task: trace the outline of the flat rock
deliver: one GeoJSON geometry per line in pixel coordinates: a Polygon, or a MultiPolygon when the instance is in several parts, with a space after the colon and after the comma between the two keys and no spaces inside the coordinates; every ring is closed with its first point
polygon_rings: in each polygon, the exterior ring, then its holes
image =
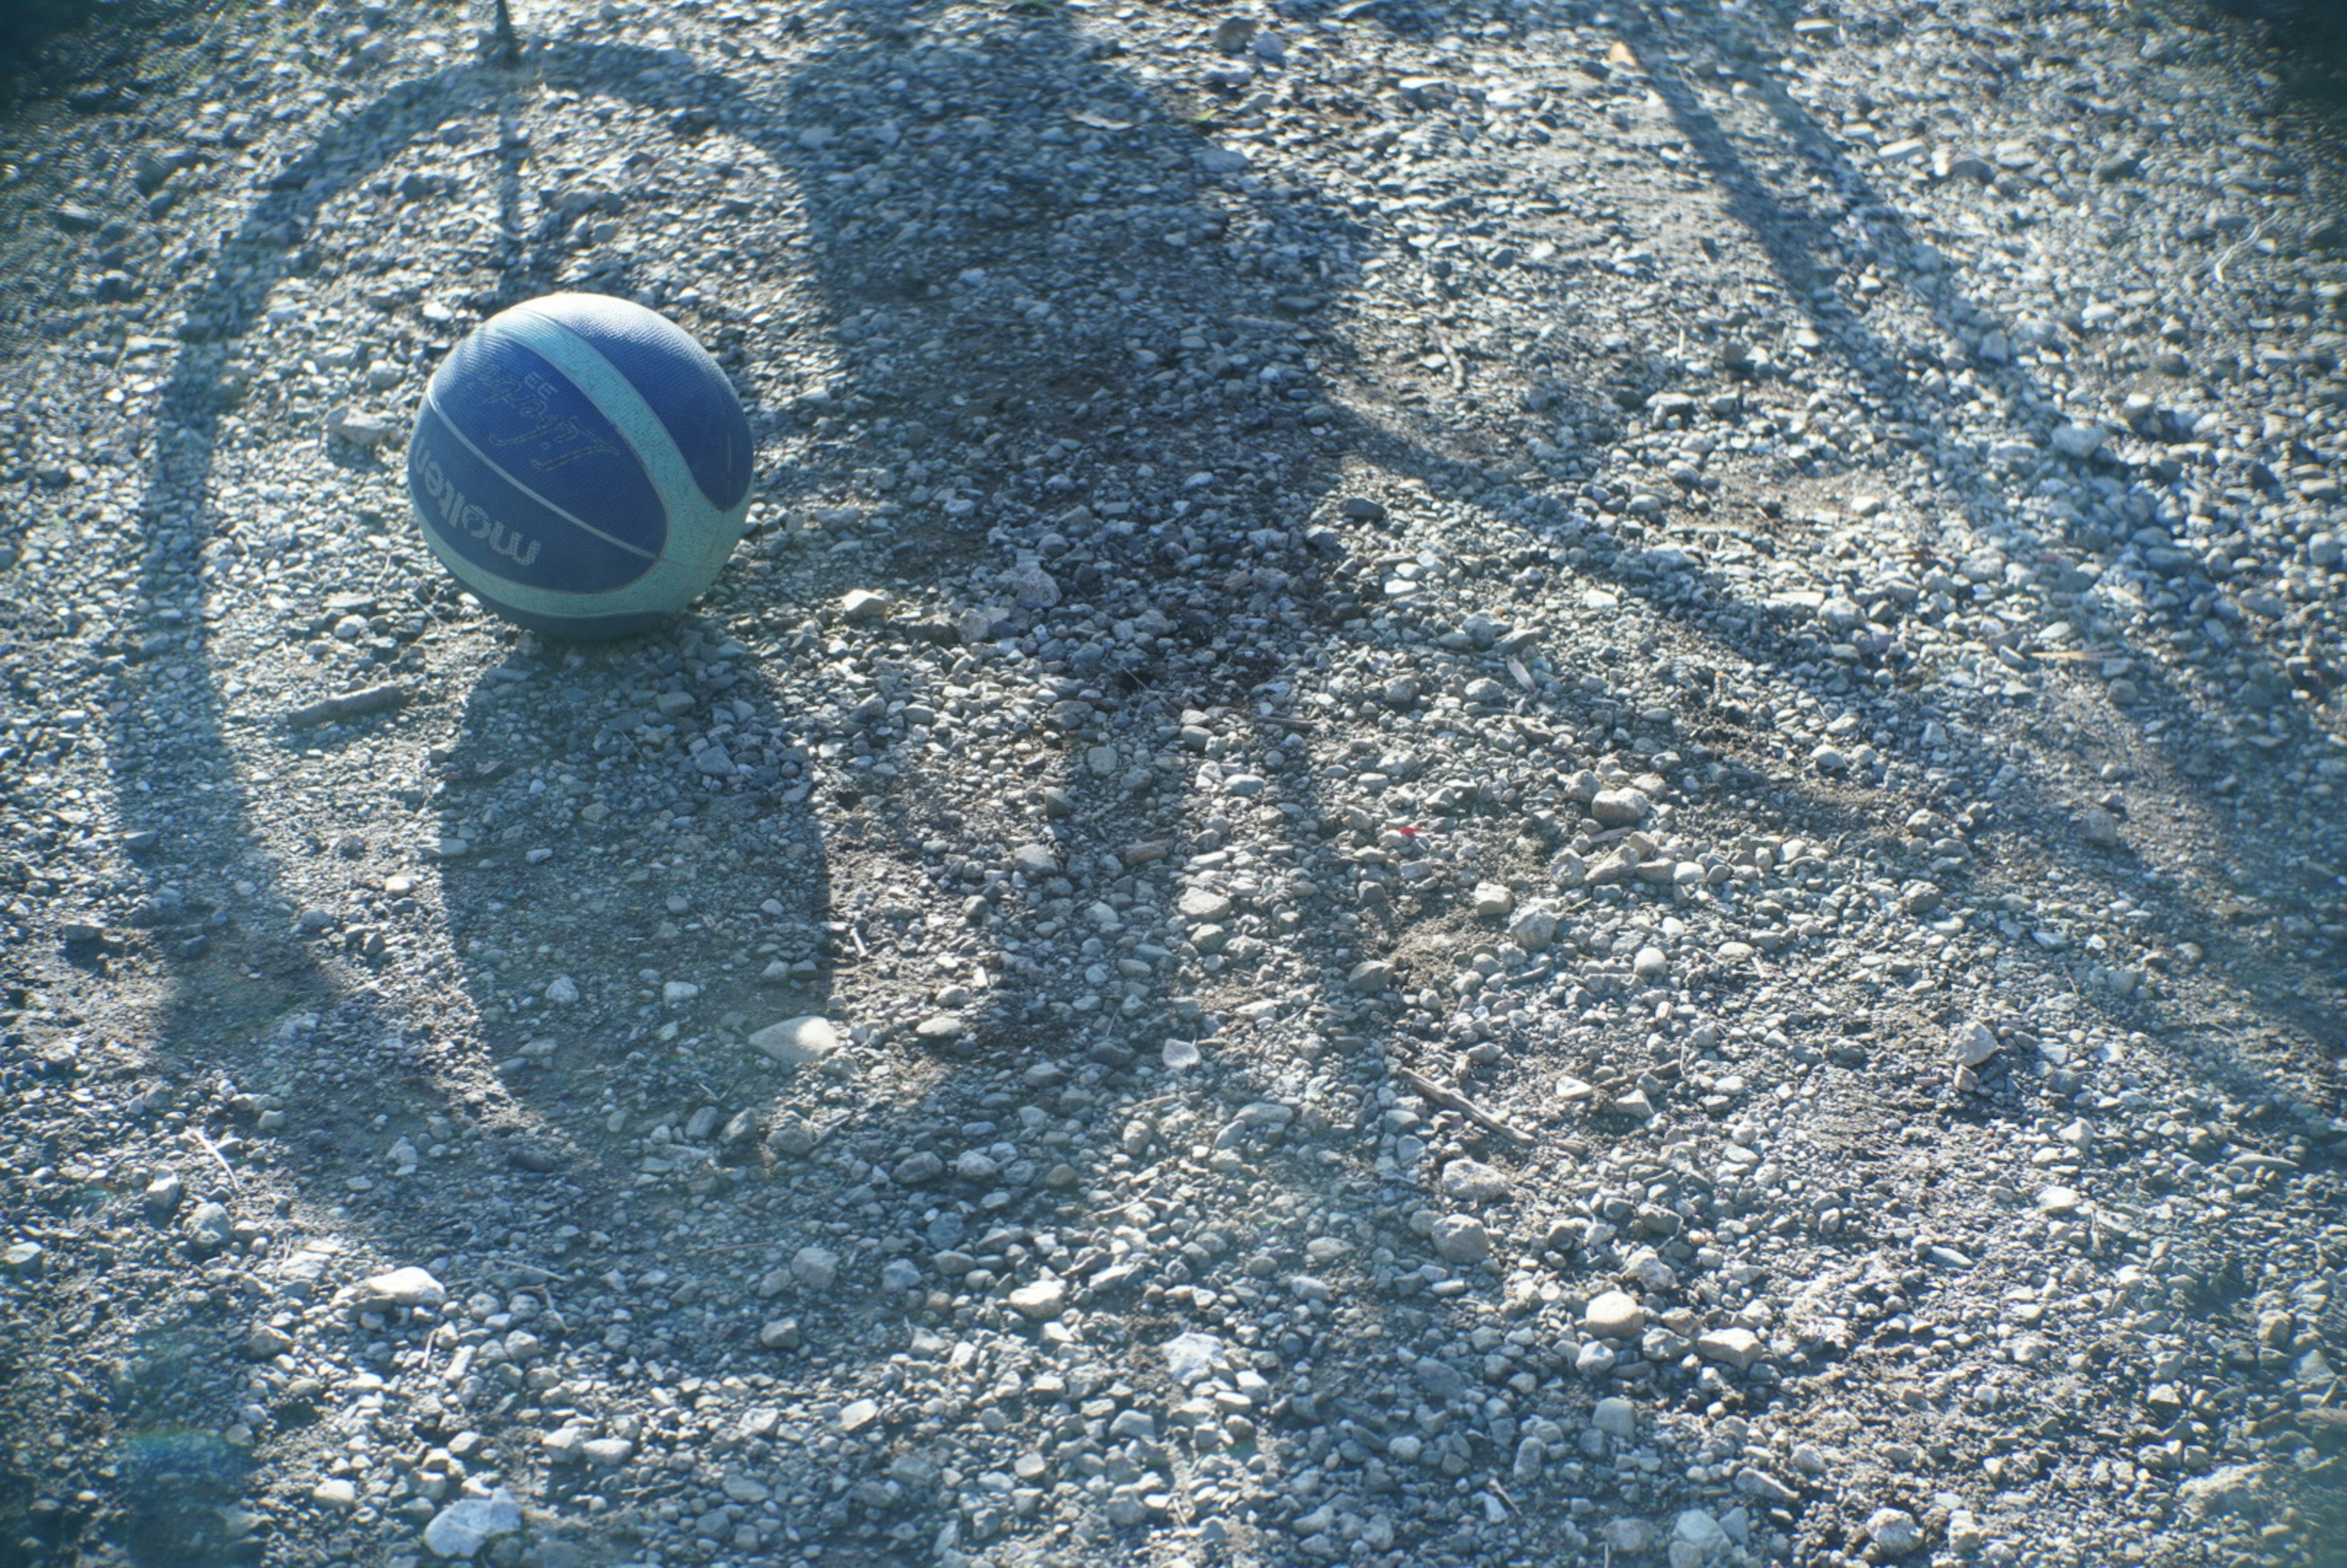
{"type": "Polygon", "coordinates": [[[1067,1289],[1064,1282],[1055,1277],[1048,1277],[1014,1288],[1008,1296],[1008,1305],[1030,1321],[1041,1322],[1055,1319],[1065,1307],[1067,1289]]]}
{"type": "Polygon", "coordinates": [[[2050,444],[2056,452],[2074,460],[2083,460],[2092,456],[2106,443],[2108,433],[2099,426],[2067,424],[2055,427],[2051,434],[2050,444]]]}
{"type": "Polygon", "coordinates": [[[1877,1553],[1885,1557],[1898,1557],[1911,1552],[1923,1543],[1923,1532],[1914,1516],[1904,1510],[1884,1507],[1874,1511],[1865,1522],[1864,1532],[1872,1542],[1877,1553]]]}
{"type": "Polygon", "coordinates": [[[420,1266],[407,1266],[376,1275],[362,1282],[356,1293],[356,1304],[364,1308],[439,1307],[447,1300],[447,1290],[434,1276],[420,1266]]]}
{"type": "Polygon", "coordinates": [[[1437,1218],[1430,1235],[1437,1254],[1443,1261],[1455,1264],[1473,1262],[1491,1255],[1492,1242],[1481,1219],[1466,1214],[1452,1214],[1437,1218]]]}
{"type": "Polygon", "coordinates": [[[1998,1041],[1993,1030],[1976,1019],[1957,1025],[1952,1037],[1952,1054],[1961,1066],[1977,1067],[1986,1062],[1998,1052],[1998,1041]]]}
{"type": "Polygon", "coordinates": [[[492,1539],[523,1528],[521,1508],[508,1493],[499,1490],[487,1498],[466,1498],[447,1505],[433,1516],[424,1530],[425,1545],[440,1557],[451,1559],[471,1559],[492,1539]]]}
{"type": "Polygon", "coordinates": [[[327,427],[330,434],[358,446],[372,449],[392,439],[396,433],[396,425],[384,415],[353,408],[338,410],[329,417],[327,427]]]}
{"type": "Polygon", "coordinates": [[[597,1468],[610,1470],[620,1468],[630,1460],[635,1452],[635,1444],[630,1440],[614,1437],[590,1439],[579,1445],[579,1457],[586,1462],[597,1468]]]}
{"type": "Polygon", "coordinates": [[[1652,803],[1643,792],[1635,788],[1600,790],[1589,802],[1589,813],[1603,826],[1610,828],[1639,825],[1645,821],[1652,809],[1652,803]]]}
{"type": "Polygon", "coordinates": [[[1504,1197],[1511,1189],[1511,1182],[1507,1175],[1493,1166],[1471,1159],[1456,1159],[1443,1166],[1440,1181],[1441,1191],[1455,1201],[1472,1203],[1488,1203],[1504,1197]]]}
{"type": "Polygon", "coordinates": [[[1584,1333],[1605,1338],[1631,1338],[1642,1334],[1648,1320],[1648,1312],[1634,1296],[1618,1290],[1608,1290],[1592,1298],[1584,1311],[1582,1327],[1584,1333]]]}
{"type": "Polygon", "coordinates": [[[1696,1352],[1706,1359],[1735,1368],[1738,1371],[1747,1370],[1761,1358],[1765,1348],[1764,1342],[1751,1330],[1739,1327],[1705,1332],[1696,1341],[1696,1352]]]}
{"type": "Polygon", "coordinates": [[[1202,922],[1216,922],[1227,917],[1235,906],[1229,897],[1209,888],[1194,887],[1185,890],[1177,901],[1177,910],[1186,919],[1202,922]]]}
{"type": "Polygon", "coordinates": [[[749,1037],[748,1044],[775,1062],[790,1067],[803,1067],[820,1063],[836,1053],[842,1044],[835,1024],[820,1015],[804,1015],[788,1019],[759,1030],[749,1037]]]}

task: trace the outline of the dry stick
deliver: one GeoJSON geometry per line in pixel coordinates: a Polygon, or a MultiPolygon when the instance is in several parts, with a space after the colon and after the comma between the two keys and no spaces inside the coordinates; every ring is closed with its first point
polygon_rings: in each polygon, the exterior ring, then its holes
{"type": "Polygon", "coordinates": [[[316,701],[286,714],[286,723],[294,727],[307,727],[390,710],[403,705],[412,698],[412,692],[396,682],[316,701]]]}
{"type": "Polygon", "coordinates": [[[1442,334],[1435,333],[1435,341],[1448,364],[1453,394],[1463,394],[1468,377],[1464,362],[1455,346],[1442,334]]]}
{"type": "Polygon", "coordinates": [[[1424,1099],[1459,1112],[1489,1130],[1527,1144],[1538,1143],[1535,1136],[1485,1112],[1461,1094],[1407,1068],[1396,1068],[1396,1075],[1424,1099]]]}
{"type": "Polygon", "coordinates": [[[228,1178],[232,1190],[241,1193],[242,1189],[241,1181],[232,1166],[220,1149],[210,1141],[200,1131],[190,1128],[190,1133],[200,1144],[219,1163],[228,1178]]]}

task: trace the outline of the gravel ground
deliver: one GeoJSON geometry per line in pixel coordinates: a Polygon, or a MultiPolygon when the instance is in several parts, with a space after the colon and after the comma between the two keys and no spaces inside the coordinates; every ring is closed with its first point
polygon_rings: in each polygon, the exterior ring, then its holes
{"type": "Polygon", "coordinates": [[[2346,264],[2338,84],[2238,17],[2159,5],[1733,5],[785,6],[676,5],[526,4],[517,67],[422,5],[236,8],[51,68],[0,128],[0,667],[9,685],[0,756],[0,1561],[47,1564],[1253,1563],[2335,1564],[2347,1560],[2344,1113],[2346,264]],[[436,569],[408,516],[399,451],[425,374],[473,322],[556,287],[631,294],[718,353],[761,434],[753,528],[719,587],[671,631],[607,647],[543,643],[486,617],[436,569]]]}

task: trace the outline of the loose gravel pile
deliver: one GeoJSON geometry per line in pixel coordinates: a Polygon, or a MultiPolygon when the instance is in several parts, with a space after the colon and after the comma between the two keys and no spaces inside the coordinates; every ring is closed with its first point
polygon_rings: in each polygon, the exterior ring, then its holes
{"type": "Polygon", "coordinates": [[[2347,164],[2317,69],[2223,16],[2146,5],[1485,5],[525,4],[516,67],[433,7],[374,1],[205,12],[15,106],[5,132],[0,316],[0,1560],[39,1564],[1466,1563],[2333,1564],[2347,1539],[2344,661],[2347,164]],[[402,441],[436,358],[487,313],[561,288],[624,293],[671,315],[721,356],[761,436],[753,530],[717,589],[670,631],[604,647],[542,642],[488,618],[435,568],[407,513],[402,441]]]}

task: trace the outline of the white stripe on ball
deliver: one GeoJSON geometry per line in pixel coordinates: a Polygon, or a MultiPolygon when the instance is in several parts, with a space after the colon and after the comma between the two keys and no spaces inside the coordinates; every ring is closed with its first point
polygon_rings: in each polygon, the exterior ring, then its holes
{"type": "Polygon", "coordinates": [[[424,402],[449,434],[491,470],[523,495],[589,534],[624,551],[649,559],[658,559],[656,556],[593,525],[525,483],[476,444],[454,420],[450,419],[427,385],[424,402]]]}
{"type": "MultiPolygon", "coordinates": [[[[747,493],[736,507],[723,512],[709,503],[663,422],[627,378],[589,343],[555,319],[523,306],[509,309],[482,329],[508,335],[543,358],[567,377],[612,425],[639,458],[668,513],[664,548],[645,575],[619,589],[588,594],[548,591],[493,576],[484,585],[497,599],[526,613],[566,618],[610,616],[673,610],[698,595],[712,582],[740,539],[751,499],[747,493]]],[[[459,565],[435,548],[463,580],[480,572],[471,562],[459,565]]]]}

